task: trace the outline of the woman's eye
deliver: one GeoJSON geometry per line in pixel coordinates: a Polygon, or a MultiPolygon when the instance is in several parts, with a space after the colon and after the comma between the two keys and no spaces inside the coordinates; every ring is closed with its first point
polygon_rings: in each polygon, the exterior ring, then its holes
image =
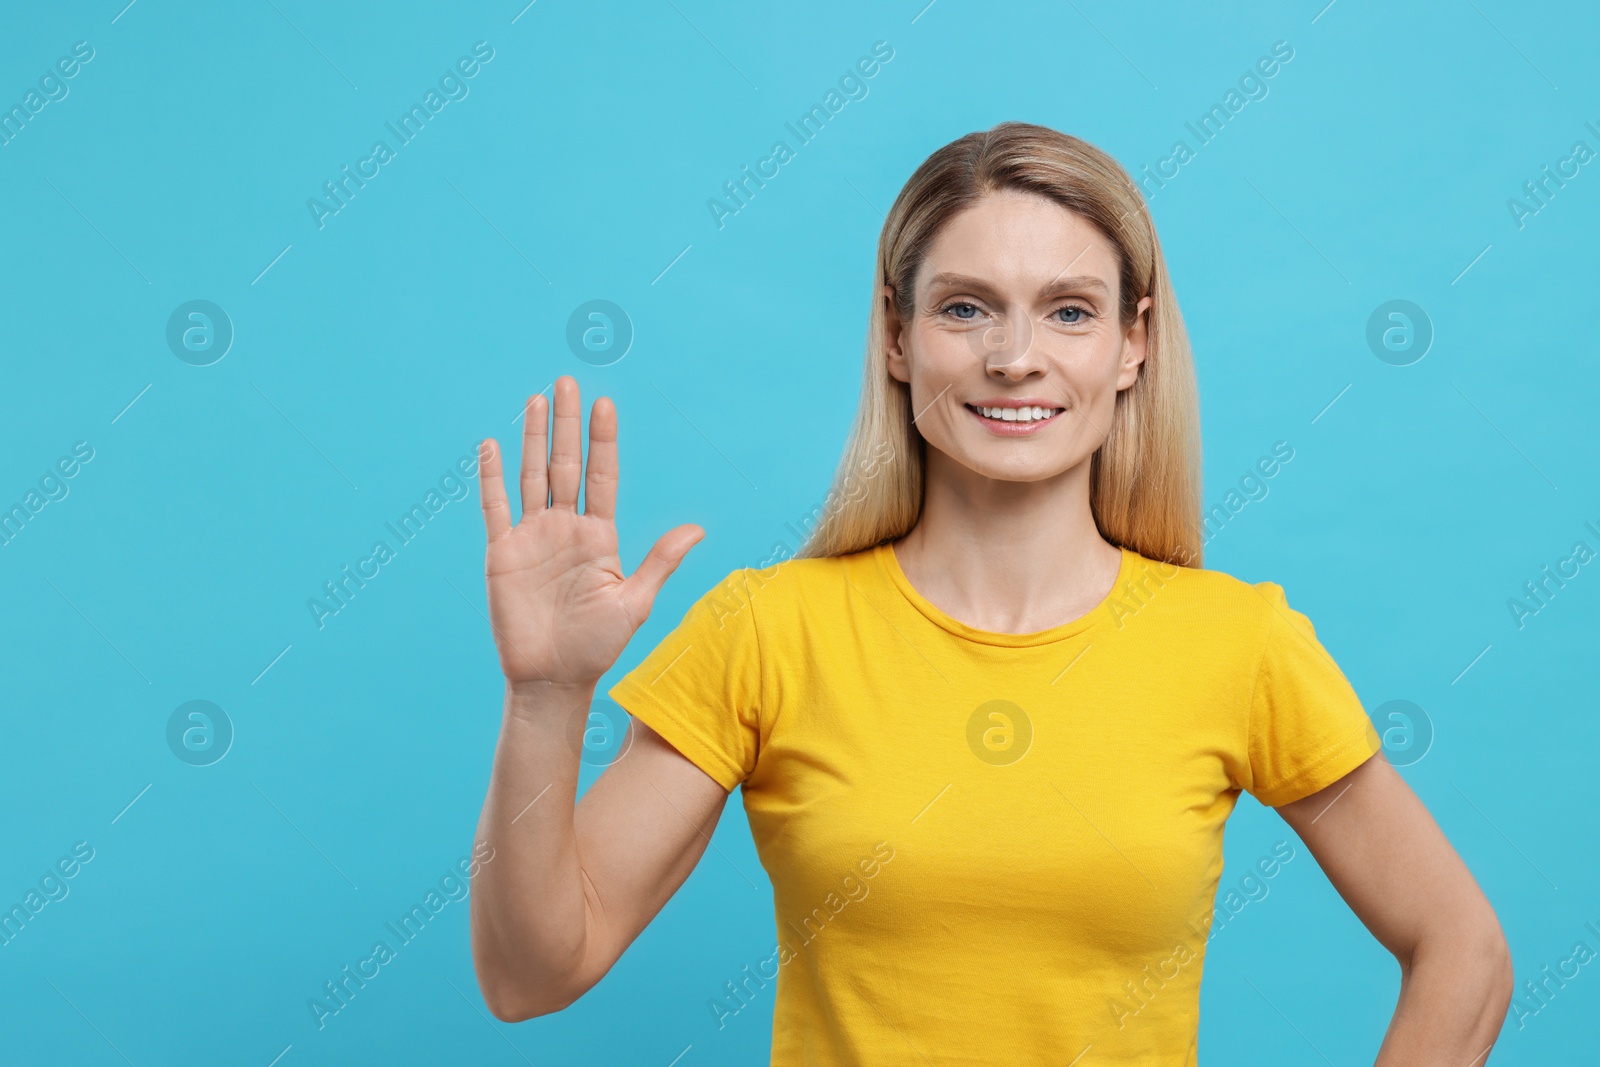
{"type": "MultiPolygon", "coordinates": [[[[940,307],[940,314],[950,315],[961,321],[972,321],[982,310],[970,302],[955,301],[940,307]]],[[[1076,325],[1085,322],[1093,315],[1084,308],[1076,305],[1067,305],[1057,311],[1057,315],[1066,314],[1073,317],[1059,319],[1065,324],[1076,325]]]]}
{"type": "Polygon", "coordinates": [[[1086,309],[1075,305],[1069,305],[1059,309],[1058,314],[1065,312],[1074,313],[1079,317],[1060,320],[1067,324],[1078,324],[1086,321],[1089,315],[1086,309]]]}

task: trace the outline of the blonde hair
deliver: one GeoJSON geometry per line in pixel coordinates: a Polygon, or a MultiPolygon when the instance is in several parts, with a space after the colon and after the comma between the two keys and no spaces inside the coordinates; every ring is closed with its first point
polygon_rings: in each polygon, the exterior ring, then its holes
{"type": "Polygon", "coordinates": [[[914,311],[914,280],[932,242],[945,223],[987,193],[1018,189],[1044,196],[1090,221],[1112,244],[1119,260],[1120,319],[1123,332],[1133,324],[1139,299],[1148,294],[1146,356],[1135,384],[1117,393],[1109,435],[1090,461],[1090,507],[1104,539],[1156,561],[1201,567],[1199,398],[1188,339],[1144,197],[1123,168],[1108,154],[1076,137],[1035,124],[1006,122],[948,143],[928,157],[908,180],[887,216],[879,240],[860,404],[822,516],[796,557],[842,556],[904,537],[920,517],[924,487],[925,445],[913,423],[909,386],[889,375],[885,347],[885,285],[891,286],[900,322],[909,321],[914,311]]]}

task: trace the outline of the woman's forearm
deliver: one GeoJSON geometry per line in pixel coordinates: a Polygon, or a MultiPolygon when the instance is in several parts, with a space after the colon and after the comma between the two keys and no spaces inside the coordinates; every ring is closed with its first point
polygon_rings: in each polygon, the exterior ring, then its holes
{"type": "Polygon", "coordinates": [[[1459,925],[1423,940],[1407,960],[1401,959],[1402,985],[1396,1009],[1374,1067],[1482,1067],[1488,1060],[1489,1053],[1502,1028],[1514,987],[1514,974],[1508,948],[1497,922],[1459,925]]]}
{"type": "Polygon", "coordinates": [[[580,754],[570,742],[569,725],[575,709],[586,707],[593,697],[595,686],[540,685],[508,686],[490,783],[478,827],[478,838],[495,846],[494,862],[482,866],[473,880],[471,918],[474,959],[487,1003],[500,1018],[523,1018],[559,1009],[576,993],[566,988],[583,958],[586,935],[586,909],[574,820],[580,754]]]}

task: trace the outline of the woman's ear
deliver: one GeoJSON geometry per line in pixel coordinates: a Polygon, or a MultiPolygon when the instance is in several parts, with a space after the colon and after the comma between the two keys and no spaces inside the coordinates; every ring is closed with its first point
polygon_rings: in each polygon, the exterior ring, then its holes
{"type": "Polygon", "coordinates": [[[1153,305],[1152,297],[1147,295],[1141,298],[1136,308],[1134,323],[1130,327],[1125,337],[1123,358],[1116,384],[1119,391],[1133,385],[1137,379],[1139,369],[1147,356],[1148,332],[1148,309],[1153,305]]]}
{"type": "Polygon", "coordinates": [[[888,370],[891,376],[900,382],[909,382],[910,374],[909,362],[904,347],[904,328],[897,312],[893,287],[886,284],[881,289],[881,297],[885,302],[883,318],[884,345],[888,370]]]}

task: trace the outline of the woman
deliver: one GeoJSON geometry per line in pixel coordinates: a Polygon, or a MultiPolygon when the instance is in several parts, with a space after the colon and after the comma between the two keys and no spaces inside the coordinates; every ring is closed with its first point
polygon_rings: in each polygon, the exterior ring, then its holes
{"type": "Polygon", "coordinates": [[[1493,910],[1420,802],[1390,765],[1354,691],[1279,586],[1201,569],[1196,388],[1184,330],[1149,214],[1134,183],[1109,156],[1078,139],[1038,126],[1007,122],[936,151],[903,188],[881,232],[861,407],[827,507],[799,557],[729,575],[609,694],[633,716],[634,744],[575,804],[580,732],[599,678],[616,662],[664,582],[704,531],[690,523],[665,533],[632,576],[621,573],[614,522],[617,416],[605,397],[592,406],[587,467],[582,467],[577,384],[558,379],[547,462],[545,397],[526,405],[520,522],[512,526],[496,443],[485,441],[481,471],[491,620],[507,685],[502,730],[478,833],[498,851],[473,881],[473,950],[481,991],[498,1018],[516,1020],[560,1010],[596,983],[690,873],[735,785],[774,888],[778,937],[771,956],[740,977],[746,996],[776,977],[773,1064],[1195,1064],[1200,972],[1221,868],[1224,823],[1242,791],[1281,812],[1360,919],[1402,966],[1401,996],[1377,1064],[1466,1067],[1484,1060],[1513,991],[1509,954],[1493,910]]]}

